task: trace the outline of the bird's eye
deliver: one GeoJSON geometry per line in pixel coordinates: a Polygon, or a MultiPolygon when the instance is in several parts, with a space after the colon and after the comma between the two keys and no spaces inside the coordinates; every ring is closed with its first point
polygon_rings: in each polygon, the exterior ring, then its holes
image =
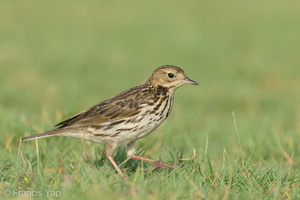
{"type": "Polygon", "coordinates": [[[168,77],[171,78],[175,77],[174,76],[174,74],[172,73],[168,73],[168,77]]]}

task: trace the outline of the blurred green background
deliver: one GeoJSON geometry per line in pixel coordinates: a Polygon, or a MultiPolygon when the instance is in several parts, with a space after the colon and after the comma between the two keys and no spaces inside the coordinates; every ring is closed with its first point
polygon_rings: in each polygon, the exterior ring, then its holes
{"type": "MultiPolygon", "coordinates": [[[[190,78],[200,83],[199,87],[185,86],[176,91],[173,110],[167,121],[152,134],[138,142],[138,148],[147,149],[146,156],[156,158],[169,149],[180,151],[188,157],[194,148],[203,153],[208,138],[208,153],[213,164],[218,165],[222,161],[224,148],[232,159],[250,157],[255,162],[263,159],[270,162],[282,160],[299,168],[300,136],[300,65],[300,11],[300,2],[295,0],[287,1],[272,0],[262,1],[157,1],[77,1],[39,1],[35,0],[23,1],[12,1],[2,0],[0,4],[0,114],[2,138],[0,142],[3,154],[17,152],[17,142],[20,137],[51,129],[59,121],[131,87],[144,83],[156,67],[166,64],[180,66],[190,78]],[[234,111],[240,140],[238,138],[233,121],[232,111],[234,111]]],[[[79,142],[63,138],[41,141],[40,148],[45,148],[46,143],[57,144],[55,148],[64,149],[56,143],[75,145],[79,142]]],[[[34,148],[34,143],[26,143],[23,148],[34,148]]]]}

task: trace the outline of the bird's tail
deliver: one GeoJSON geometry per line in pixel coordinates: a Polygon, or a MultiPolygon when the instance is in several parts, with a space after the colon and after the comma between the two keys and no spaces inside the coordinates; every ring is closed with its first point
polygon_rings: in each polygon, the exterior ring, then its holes
{"type": "Polygon", "coordinates": [[[55,130],[48,131],[41,133],[36,134],[29,136],[21,138],[21,141],[26,141],[36,139],[47,137],[48,137],[52,136],[58,132],[57,129],[53,129],[55,130]]]}

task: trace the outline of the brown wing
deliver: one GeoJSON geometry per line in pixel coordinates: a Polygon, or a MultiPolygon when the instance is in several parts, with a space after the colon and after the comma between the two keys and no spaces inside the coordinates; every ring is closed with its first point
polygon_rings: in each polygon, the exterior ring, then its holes
{"type": "Polygon", "coordinates": [[[140,113],[140,109],[145,100],[148,95],[140,95],[145,92],[144,86],[139,86],[128,90],[112,98],[98,104],[75,115],[57,124],[56,127],[61,128],[68,126],[81,126],[100,125],[105,122],[112,122],[120,119],[125,118],[136,115],[140,113]],[[145,98],[141,97],[144,96],[145,98]]]}

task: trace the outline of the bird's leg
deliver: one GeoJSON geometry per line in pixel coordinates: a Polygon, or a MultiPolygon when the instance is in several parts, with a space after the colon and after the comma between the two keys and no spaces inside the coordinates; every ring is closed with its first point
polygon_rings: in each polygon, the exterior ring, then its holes
{"type": "Polygon", "coordinates": [[[174,165],[167,164],[163,162],[159,161],[146,158],[138,156],[133,155],[132,154],[131,159],[141,160],[147,162],[149,162],[154,164],[154,167],[151,169],[153,170],[158,167],[163,167],[174,168],[174,165]]]}
{"type": "Polygon", "coordinates": [[[135,153],[135,141],[131,142],[127,144],[126,143],[127,151],[127,157],[130,157],[134,155],[135,153]]]}
{"type": "Polygon", "coordinates": [[[127,161],[131,159],[131,155],[132,157],[135,153],[135,141],[132,142],[127,144],[126,143],[127,153],[127,158],[119,165],[121,166],[127,162],[127,161]]]}
{"type": "Polygon", "coordinates": [[[105,153],[105,154],[115,168],[120,175],[124,178],[125,178],[125,176],[122,171],[121,171],[119,167],[115,161],[112,157],[113,150],[116,148],[116,145],[113,145],[109,144],[106,146],[105,153]]]}
{"type": "Polygon", "coordinates": [[[174,168],[174,165],[170,165],[159,161],[146,158],[138,156],[133,155],[135,154],[135,141],[134,141],[130,143],[129,143],[125,146],[127,146],[127,159],[124,161],[123,161],[121,165],[126,162],[130,159],[143,160],[141,161],[149,162],[154,164],[153,169],[152,167],[151,171],[157,168],[158,167],[163,167],[174,168]]]}

